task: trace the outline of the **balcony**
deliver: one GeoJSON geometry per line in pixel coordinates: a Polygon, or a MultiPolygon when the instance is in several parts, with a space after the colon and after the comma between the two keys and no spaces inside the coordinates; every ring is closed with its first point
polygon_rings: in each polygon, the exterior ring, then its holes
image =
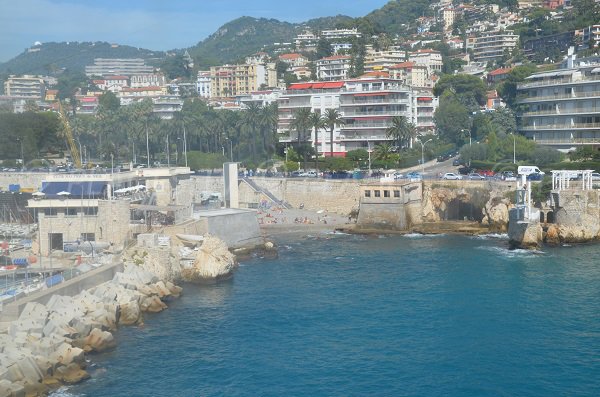
{"type": "Polygon", "coordinates": [[[345,133],[347,134],[340,134],[339,137],[341,141],[392,141],[387,135],[372,135],[356,133],[357,134],[351,134],[345,133]]]}
{"type": "Polygon", "coordinates": [[[559,79],[543,80],[527,83],[518,84],[516,89],[523,89],[537,87],[554,86],[558,85],[583,83],[600,80],[600,75],[598,76],[582,76],[575,79],[571,78],[563,78],[559,79]]]}
{"type": "Polygon", "coordinates": [[[600,137],[590,138],[562,138],[564,139],[558,138],[548,138],[536,136],[535,141],[536,143],[546,145],[583,145],[596,144],[600,144],[600,137]]]}
{"type": "Polygon", "coordinates": [[[342,112],[342,116],[347,118],[350,117],[356,117],[379,116],[405,116],[410,118],[410,114],[406,111],[400,110],[389,110],[367,111],[351,111],[345,110],[342,112]]]}
{"type": "Polygon", "coordinates": [[[527,97],[518,98],[517,103],[521,104],[528,103],[532,103],[544,101],[563,100],[583,99],[590,98],[596,98],[600,97],[600,91],[594,91],[590,92],[576,92],[569,94],[556,94],[543,96],[527,97]]]}
{"type": "Polygon", "coordinates": [[[520,117],[544,116],[564,116],[576,114],[585,114],[596,113],[594,114],[600,113],[600,107],[587,107],[587,108],[567,110],[563,109],[546,110],[540,111],[524,112],[520,117]]]}
{"type": "Polygon", "coordinates": [[[524,131],[547,130],[565,130],[588,129],[600,129],[600,123],[576,123],[574,124],[554,124],[550,125],[530,126],[523,126],[518,129],[524,131]]]}
{"type": "Polygon", "coordinates": [[[363,122],[361,122],[343,125],[339,128],[342,130],[363,129],[368,128],[387,128],[391,125],[390,124],[387,120],[383,121],[363,122]]]}
{"type": "Polygon", "coordinates": [[[373,99],[371,96],[371,99],[359,100],[355,98],[353,101],[348,101],[340,100],[340,106],[351,106],[372,105],[386,105],[405,104],[407,105],[411,102],[406,98],[389,98],[373,99]]]}

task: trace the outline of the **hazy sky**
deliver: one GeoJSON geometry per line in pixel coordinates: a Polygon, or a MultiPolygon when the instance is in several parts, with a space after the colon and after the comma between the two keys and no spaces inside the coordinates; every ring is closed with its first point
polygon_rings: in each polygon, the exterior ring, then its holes
{"type": "Polygon", "coordinates": [[[369,12],[386,4],[387,0],[159,0],[0,0],[0,62],[6,61],[21,53],[35,42],[90,41],[105,41],[157,50],[165,50],[192,46],[212,33],[224,23],[241,16],[266,17],[291,22],[301,22],[311,18],[341,14],[357,17],[365,15],[369,12]]]}

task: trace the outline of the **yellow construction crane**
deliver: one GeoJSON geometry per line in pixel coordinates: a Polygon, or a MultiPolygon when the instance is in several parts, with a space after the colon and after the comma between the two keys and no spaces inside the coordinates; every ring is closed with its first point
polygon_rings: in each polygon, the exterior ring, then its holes
{"type": "Polygon", "coordinates": [[[66,139],[68,143],[70,150],[72,159],[74,164],[76,168],[81,169],[82,165],[79,151],[75,142],[71,128],[67,117],[65,113],[61,102],[59,100],[59,114],[64,130],[66,139]]]}

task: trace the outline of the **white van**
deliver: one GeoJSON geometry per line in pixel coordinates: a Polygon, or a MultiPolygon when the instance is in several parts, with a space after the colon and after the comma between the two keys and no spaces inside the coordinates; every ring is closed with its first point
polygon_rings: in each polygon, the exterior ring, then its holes
{"type": "Polygon", "coordinates": [[[518,169],[518,174],[520,175],[524,175],[528,176],[534,174],[542,175],[542,176],[546,174],[542,171],[536,166],[519,166],[518,169]]]}

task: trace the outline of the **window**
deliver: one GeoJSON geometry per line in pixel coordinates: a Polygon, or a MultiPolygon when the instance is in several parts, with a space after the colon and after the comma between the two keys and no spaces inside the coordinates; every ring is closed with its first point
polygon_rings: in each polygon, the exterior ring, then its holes
{"type": "Polygon", "coordinates": [[[96,207],[84,207],[83,210],[84,215],[89,216],[93,216],[97,215],[98,211],[98,208],[96,207]]]}
{"type": "Polygon", "coordinates": [[[66,216],[77,216],[78,210],[77,212],[77,208],[66,208],[65,213],[66,216]]]}
{"type": "Polygon", "coordinates": [[[400,191],[398,190],[394,190],[394,196],[395,198],[399,198],[400,196],[400,191]]]}
{"type": "Polygon", "coordinates": [[[371,197],[371,191],[369,190],[365,190],[365,197],[371,197]]]}
{"type": "Polygon", "coordinates": [[[81,233],[81,241],[95,241],[95,233],[81,233]]]}
{"type": "Polygon", "coordinates": [[[390,191],[388,190],[384,190],[384,197],[388,197],[389,199],[390,195],[390,191]]]}
{"type": "Polygon", "coordinates": [[[375,197],[381,197],[381,192],[379,190],[375,190],[374,193],[375,193],[375,197]]]}
{"type": "Polygon", "coordinates": [[[57,216],[58,212],[57,208],[45,208],[44,211],[45,216],[57,216]]]}

